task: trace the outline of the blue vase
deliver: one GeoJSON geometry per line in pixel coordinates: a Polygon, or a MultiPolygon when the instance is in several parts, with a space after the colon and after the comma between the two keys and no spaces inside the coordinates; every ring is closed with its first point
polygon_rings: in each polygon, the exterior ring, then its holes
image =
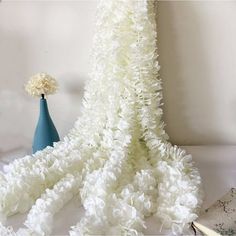
{"type": "Polygon", "coordinates": [[[54,125],[49,113],[47,103],[47,101],[43,96],[40,100],[40,113],[38,123],[35,131],[33,145],[33,153],[34,153],[47,147],[48,146],[53,146],[54,141],[55,142],[58,142],[60,139],[57,131],[54,125]]]}

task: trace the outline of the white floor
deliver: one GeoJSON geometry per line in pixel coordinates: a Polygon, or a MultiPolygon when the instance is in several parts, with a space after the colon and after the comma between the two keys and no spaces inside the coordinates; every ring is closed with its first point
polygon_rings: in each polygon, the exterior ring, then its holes
{"type": "MultiPolygon", "coordinates": [[[[236,146],[185,146],[186,151],[192,154],[197,167],[199,168],[203,181],[205,192],[205,200],[203,206],[205,208],[211,205],[215,201],[223,195],[232,187],[236,187],[236,146]]],[[[76,224],[84,213],[82,207],[79,207],[79,203],[73,200],[63,208],[63,210],[56,215],[55,220],[55,225],[53,235],[68,235],[68,233],[70,226],[76,224]]],[[[23,155],[28,152],[23,149],[13,150],[12,152],[4,153],[0,153],[0,170],[3,165],[15,158],[23,155]]],[[[153,218],[147,219],[147,228],[145,234],[148,235],[162,235],[159,231],[159,227],[157,223],[153,218]]],[[[27,215],[16,215],[8,220],[9,225],[11,225],[16,229],[21,226],[26,216],[27,215]]]]}

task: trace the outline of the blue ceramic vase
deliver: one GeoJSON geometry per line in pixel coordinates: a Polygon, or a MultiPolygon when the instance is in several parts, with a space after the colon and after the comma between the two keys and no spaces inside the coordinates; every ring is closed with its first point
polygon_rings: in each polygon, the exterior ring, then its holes
{"type": "Polygon", "coordinates": [[[59,137],[58,133],[54,125],[49,113],[47,104],[47,100],[46,100],[43,95],[42,98],[40,100],[40,113],[38,123],[35,131],[33,145],[33,153],[43,149],[48,146],[53,146],[54,141],[55,142],[57,142],[60,140],[59,137]]]}

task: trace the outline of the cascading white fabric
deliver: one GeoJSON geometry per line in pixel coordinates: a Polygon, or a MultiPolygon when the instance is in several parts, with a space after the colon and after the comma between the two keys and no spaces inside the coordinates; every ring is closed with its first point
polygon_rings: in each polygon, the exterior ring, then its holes
{"type": "Polygon", "coordinates": [[[153,215],[165,226],[171,228],[174,233],[181,233],[185,226],[190,222],[197,218],[197,213],[202,201],[201,179],[197,170],[193,166],[191,155],[186,155],[184,150],[172,145],[167,141],[168,137],[164,130],[161,105],[162,94],[161,89],[161,81],[158,77],[159,66],[157,60],[155,10],[154,1],[142,0],[137,1],[127,0],[102,0],[98,6],[95,37],[92,58],[91,81],[87,84],[84,98],[82,115],[68,135],[60,142],[39,152],[32,156],[26,156],[13,162],[4,169],[5,173],[0,173],[0,209],[1,215],[0,236],[9,236],[50,235],[52,231],[53,217],[73,196],[80,198],[86,213],[82,219],[78,219],[79,223],[71,228],[70,236],[89,235],[141,235],[145,225],[145,218],[153,215]],[[4,218],[10,215],[30,210],[24,227],[15,232],[10,228],[4,226],[4,218]]]}

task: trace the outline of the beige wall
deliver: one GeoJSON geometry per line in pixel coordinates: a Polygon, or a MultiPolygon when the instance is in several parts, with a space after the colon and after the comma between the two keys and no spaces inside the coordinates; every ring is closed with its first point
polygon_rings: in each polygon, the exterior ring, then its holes
{"type": "Polygon", "coordinates": [[[49,97],[49,105],[52,117],[56,125],[61,136],[64,136],[72,126],[77,117],[80,113],[81,99],[83,95],[83,90],[84,82],[88,79],[89,57],[94,27],[94,18],[97,2],[89,1],[18,1],[6,1],[0,2],[0,112],[0,151],[19,146],[30,146],[33,134],[38,117],[38,99],[29,97],[24,91],[23,85],[31,75],[43,71],[47,72],[58,79],[60,86],[60,90],[58,94],[49,97]]]}
{"type": "Polygon", "coordinates": [[[167,129],[172,141],[178,144],[236,144],[236,1],[166,1],[159,3],[158,27],[159,29],[159,47],[160,61],[162,68],[161,73],[164,83],[165,120],[167,124],[167,129]]]}
{"type": "MultiPolygon", "coordinates": [[[[172,141],[178,144],[236,144],[236,44],[236,1],[227,2],[203,1],[164,1],[159,3],[158,25],[160,62],[162,67],[161,74],[164,86],[165,118],[168,132],[172,141]]],[[[61,88],[59,93],[49,99],[51,113],[61,135],[66,134],[79,114],[84,82],[88,79],[87,75],[89,68],[88,63],[93,33],[94,17],[97,1],[11,1],[3,0],[0,4],[0,150],[5,151],[10,148],[30,145],[38,114],[38,100],[28,97],[25,93],[22,86],[32,74],[42,71],[46,71],[56,77],[59,81],[61,88]]]]}

